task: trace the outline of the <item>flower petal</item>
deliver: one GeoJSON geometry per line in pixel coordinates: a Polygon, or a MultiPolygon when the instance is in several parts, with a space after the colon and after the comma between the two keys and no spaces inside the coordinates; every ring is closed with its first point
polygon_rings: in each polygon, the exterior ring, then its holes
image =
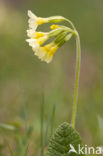
{"type": "Polygon", "coordinates": [[[33,49],[33,51],[34,51],[40,47],[36,39],[28,39],[26,40],[29,44],[29,47],[30,45],[33,49]]]}
{"type": "Polygon", "coordinates": [[[33,29],[29,29],[28,31],[27,29],[27,36],[31,38],[36,36],[32,34],[36,33],[35,32],[33,29]]]}
{"type": "Polygon", "coordinates": [[[32,29],[36,30],[37,26],[38,26],[37,21],[37,16],[34,14],[29,10],[28,13],[29,18],[28,22],[29,24],[29,28],[32,29]]]}
{"type": "Polygon", "coordinates": [[[37,16],[33,13],[31,12],[33,11],[28,10],[28,16],[33,19],[33,18],[37,18],[37,16]]]}

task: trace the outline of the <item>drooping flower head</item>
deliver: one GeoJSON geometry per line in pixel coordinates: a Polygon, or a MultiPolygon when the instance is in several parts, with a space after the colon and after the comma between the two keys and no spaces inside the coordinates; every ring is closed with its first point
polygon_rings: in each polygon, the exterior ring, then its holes
{"type": "Polygon", "coordinates": [[[60,47],[71,38],[73,34],[73,30],[72,29],[65,26],[54,24],[50,26],[50,29],[52,29],[48,32],[38,32],[37,30],[38,26],[43,24],[46,23],[57,23],[62,21],[66,19],[65,18],[61,16],[56,16],[45,18],[38,17],[33,13],[29,10],[28,13],[29,19],[28,21],[29,25],[29,29],[27,31],[27,36],[30,38],[26,40],[29,44],[29,46],[31,46],[34,53],[41,61],[46,61],[44,62],[50,63],[52,60],[54,54],[57,50],[60,47]],[[47,41],[49,42],[49,39],[53,39],[51,40],[50,43],[45,42],[47,41]]]}

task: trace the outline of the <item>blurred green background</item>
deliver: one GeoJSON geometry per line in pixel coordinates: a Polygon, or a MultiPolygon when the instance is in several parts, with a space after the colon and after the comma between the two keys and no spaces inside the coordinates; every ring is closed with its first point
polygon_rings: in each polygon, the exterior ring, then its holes
{"type": "Polygon", "coordinates": [[[56,103],[56,116],[55,127],[57,127],[61,122],[66,121],[71,121],[72,106],[74,85],[75,65],[75,42],[74,38],[63,46],[56,54],[51,64],[47,64],[40,61],[33,53],[31,49],[25,41],[26,37],[26,31],[28,27],[27,19],[28,21],[27,12],[28,9],[32,10],[35,14],[42,17],[46,17],[54,15],[61,15],[68,18],[73,21],[73,22],[80,34],[82,51],[82,56],[79,93],[78,110],[76,125],[76,129],[80,132],[83,139],[84,143],[92,145],[100,145],[103,143],[103,139],[100,135],[98,123],[98,115],[103,116],[103,0],[43,0],[0,0],[0,122],[8,123],[12,123],[19,122],[22,115],[22,110],[24,105],[26,104],[28,117],[28,122],[34,124],[34,140],[39,136],[39,132],[40,125],[39,121],[40,117],[40,107],[41,95],[43,91],[45,95],[45,120],[50,113],[52,104],[56,103]]]}

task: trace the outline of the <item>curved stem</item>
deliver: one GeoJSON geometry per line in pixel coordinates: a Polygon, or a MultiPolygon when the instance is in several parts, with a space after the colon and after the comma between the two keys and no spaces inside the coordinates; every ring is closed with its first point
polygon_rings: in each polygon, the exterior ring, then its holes
{"type": "Polygon", "coordinates": [[[74,25],[69,19],[65,18],[66,21],[71,25],[74,30],[76,30],[75,26],[74,25]]]}
{"type": "Polygon", "coordinates": [[[77,108],[78,94],[79,82],[80,68],[81,53],[80,42],[80,40],[79,35],[77,31],[76,32],[75,34],[76,38],[76,71],[75,75],[76,73],[75,82],[74,97],[73,107],[72,120],[72,126],[74,129],[75,125],[76,116],[77,108]]]}

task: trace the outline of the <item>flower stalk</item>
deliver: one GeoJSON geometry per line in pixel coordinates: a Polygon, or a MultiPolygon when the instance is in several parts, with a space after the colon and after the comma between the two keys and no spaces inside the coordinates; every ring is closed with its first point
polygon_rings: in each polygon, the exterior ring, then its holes
{"type": "Polygon", "coordinates": [[[76,35],[75,33],[76,37],[76,66],[75,77],[75,81],[74,96],[73,107],[72,118],[72,122],[71,123],[73,128],[75,128],[75,124],[76,118],[77,109],[78,95],[79,81],[80,69],[81,55],[80,40],[78,32],[76,30],[76,35]]]}

